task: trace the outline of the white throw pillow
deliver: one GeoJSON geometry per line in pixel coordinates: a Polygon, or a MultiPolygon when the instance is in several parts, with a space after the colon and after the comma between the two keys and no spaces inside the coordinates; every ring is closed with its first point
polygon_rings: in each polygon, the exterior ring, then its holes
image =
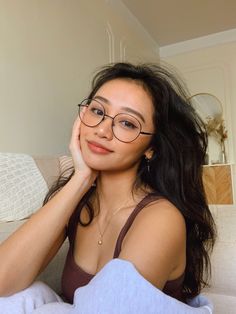
{"type": "Polygon", "coordinates": [[[43,200],[48,190],[47,185],[42,175],[31,156],[23,154],[5,153],[0,153],[0,221],[11,221],[20,220],[28,217],[42,206],[43,200]]]}

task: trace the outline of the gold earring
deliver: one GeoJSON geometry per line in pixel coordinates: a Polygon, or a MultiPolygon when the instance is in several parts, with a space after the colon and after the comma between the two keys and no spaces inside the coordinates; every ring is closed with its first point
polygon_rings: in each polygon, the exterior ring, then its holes
{"type": "Polygon", "coordinates": [[[146,155],[145,158],[147,165],[147,171],[150,172],[150,157],[149,159],[146,155]]]}
{"type": "Polygon", "coordinates": [[[145,154],[145,158],[150,159],[152,159],[153,155],[153,151],[151,151],[153,150],[149,151],[145,154]]]}

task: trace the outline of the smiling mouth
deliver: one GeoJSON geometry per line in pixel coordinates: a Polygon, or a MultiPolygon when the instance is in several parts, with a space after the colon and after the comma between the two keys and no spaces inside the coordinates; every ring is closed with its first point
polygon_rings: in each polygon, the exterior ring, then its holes
{"type": "Polygon", "coordinates": [[[114,152],[110,150],[95,142],[91,142],[93,141],[89,142],[88,140],[87,144],[88,142],[88,146],[90,150],[94,153],[101,154],[108,154],[114,152]]]}

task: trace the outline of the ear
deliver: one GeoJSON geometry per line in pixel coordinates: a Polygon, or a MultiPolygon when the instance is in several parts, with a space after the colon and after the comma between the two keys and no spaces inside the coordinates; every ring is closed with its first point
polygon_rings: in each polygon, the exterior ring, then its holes
{"type": "Polygon", "coordinates": [[[145,158],[150,159],[153,157],[154,152],[152,148],[150,146],[150,148],[146,150],[144,154],[145,156],[145,158]]]}

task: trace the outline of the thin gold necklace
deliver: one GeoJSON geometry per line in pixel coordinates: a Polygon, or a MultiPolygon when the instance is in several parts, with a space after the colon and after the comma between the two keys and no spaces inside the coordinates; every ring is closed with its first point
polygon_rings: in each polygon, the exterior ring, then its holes
{"type": "Polygon", "coordinates": [[[128,208],[134,205],[129,205],[129,206],[127,205],[128,201],[126,204],[124,204],[113,212],[113,213],[105,226],[104,230],[102,232],[98,221],[97,219],[97,223],[99,234],[98,245],[102,245],[103,243],[103,237],[112,219],[121,209],[128,208]]]}

